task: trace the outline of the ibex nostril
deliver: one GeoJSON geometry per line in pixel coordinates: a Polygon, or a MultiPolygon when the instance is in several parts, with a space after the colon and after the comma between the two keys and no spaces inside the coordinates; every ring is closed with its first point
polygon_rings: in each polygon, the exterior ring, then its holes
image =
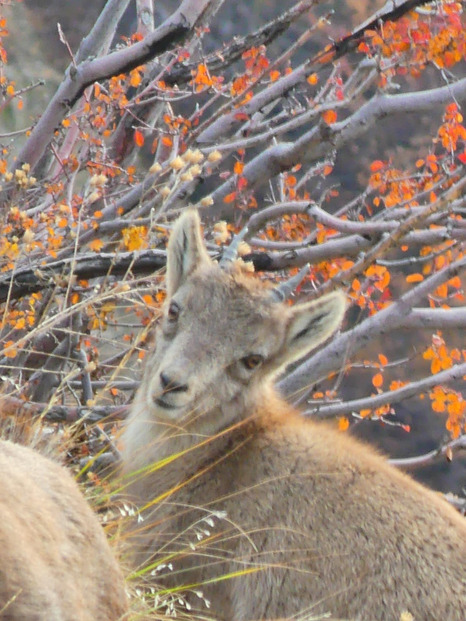
{"type": "Polygon", "coordinates": [[[170,379],[167,375],[162,372],[161,374],[160,372],[160,379],[162,388],[164,389],[168,387],[170,383],[170,379]]]}
{"type": "Polygon", "coordinates": [[[161,386],[165,392],[187,392],[188,388],[187,384],[181,384],[172,378],[171,378],[165,373],[161,371],[160,376],[161,386]]]}

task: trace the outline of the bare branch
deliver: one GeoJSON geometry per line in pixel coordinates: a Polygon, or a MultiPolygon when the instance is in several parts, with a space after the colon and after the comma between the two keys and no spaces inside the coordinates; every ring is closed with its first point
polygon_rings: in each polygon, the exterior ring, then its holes
{"type": "MultiPolygon", "coordinates": [[[[425,454],[409,458],[404,458],[390,459],[389,462],[394,466],[406,468],[419,466],[432,461],[439,456],[448,454],[451,450],[466,449],[466,435],[463,435],[456,439],[441,445],[440,447],[425,454]]],[[[461,506],[464,506],[464,501],[461,506]]]]}
{"type": "Polygon", "coordinates": [[[106,4],[88,35],[82,40],[75,58],[77,65],[89,58],[98,56],[103,50],[106,51],[114,35],[116,28],[128,5],[130,0],[109,0],[106,4]]]}
{"type": "Polygon", "coordinates": [[[458,328],[466,328],[466,308],[437,309],[413,308],[409,315],[404,318],[399,328],[408,329],[412,329],[423,328],[431,330],[442,330],[458,328]]]}
{"type": "Polygon", "coordinates": [[[112,253],[86,254],[73,258],[50,262],[39,269],[27,267],[0,276],[0,303],[8,299],[14,299],[40,290],[56,286],[57,280],[69,278],[71,274],[81,279],[103,276],[110,272],[115,275],[124,274],[137,263],[139,273],[151,273],[165,266],[166,260],[166,252],[159,250],[147,250],[139,252],[136,259],[135,253],[127,252],[116,255],[112,253]]]}
{"type": "Polygon", "coordinates": [[[16,416],[27,415],[33,417],[42,417],[51,422],[64,422],[71,423],[84,419],[89,423],[124,419],[127,415],[128,411],[128,406],[124,405],[118,406],[95,406],[92,408],[81,406],[76,407],[56,405],[52,406],[46,403],[26,402],[18,398],[5,395],[0,396],[0,402],[3,414],[9,416],[16,416]]]}
{"type": "Polygon", "coordinates": [[[153,5],[152,0],[137,0],[136,4],[137,8],[138,24],[138,31],[144,36],[146,36],[154,30],[154,18],[153,5]]]}

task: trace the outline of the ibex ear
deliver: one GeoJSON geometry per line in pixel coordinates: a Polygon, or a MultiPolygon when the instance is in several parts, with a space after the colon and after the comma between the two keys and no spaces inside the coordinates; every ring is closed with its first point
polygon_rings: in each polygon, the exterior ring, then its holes
{"type": "Polygon", "coordinates": [[[286,366],[305,355],[324,341],[340,327],[346,308],[346,298],[342,291],[335,291],[315,301],[297,305],[289,309],[287,321],[287,330],[283,348],[279,355],[280,359],[280,367],[286,366]]]}
{"type": "Polygon", "coordinates": [[[193,273],[200,265],[211,261],[205,247],[201,233],[200,220],[197,212],[193,209],[187,209],[176,222],[172,230],[167,249],[167,270],[166,283],[168,296],[171,297],[185,281],[189,275],[193,273]]]}

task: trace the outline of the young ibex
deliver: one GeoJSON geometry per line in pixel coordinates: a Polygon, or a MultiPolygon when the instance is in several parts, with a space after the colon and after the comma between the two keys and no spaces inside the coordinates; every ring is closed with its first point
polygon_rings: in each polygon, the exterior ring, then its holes
{"type": "Polygon", "coordinates": [[[0,619],[6,621],[115,621],[125,618],[126,600],[124,581],[98,520],[87,504],[69,473],[63,468],[30,449],[5,441],[0,441],[0,619]]]}
{"type": "Polygon", "coordinates": [[[338,327],[345,312],[344,294],[337,292],[308,303],[291,306],[282,303],[283,289],[276,291],[243,274],[231,255],[219,265],[210,259],[202,241],[198,215],[189,210],[175,223],[168,247],[167,299],[156,339],[124,433],[124,461],[126,471],[135,473],[129,488],[145,520],[135,528],[132,545],[138,548],[138,562],[153,562],[155,579],[168,588],[184,585],[189,599],[197,589],[210,601],[213,618],[229,621],[246,621],[324,612],[347,619],[398,621],[405,610],[417,621],[463,621],[466,613],[466,523],[443,499],[392,467],[373,450],[329,426],[304,419],[275,393],[272,383],[275,376],[331,335],[338,327]]]}

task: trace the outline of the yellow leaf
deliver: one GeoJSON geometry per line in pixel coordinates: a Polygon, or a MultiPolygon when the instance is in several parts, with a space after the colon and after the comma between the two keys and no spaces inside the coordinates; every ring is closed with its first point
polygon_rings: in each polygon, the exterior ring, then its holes
{"type": "Polygon", "coordinates": [[[97,252],[98,252],[103,248],[104,244],[101,239],[95,239],[88,243],[88,246],[92,251],[97,252]]]}
{"type": "Polygon", "coordinates": [[[148,246],[147,232],[148,233],[147,227],[143,226],[134,226],[132,227],[123,229],[122,233],[123,237],[123,242],[126,247],[129,251],[134,251],[149,247],[148,246]]]}
{"type": "Polygon", "coordinates": [[[18,352],[15,346],[15,342],[13,340],[9,340],[4,344],[3,349],[4,356],[8,358],[15,358],[18,352]]]}
{"type": "Polygon", "coordinates": [[[408,275],[406,278],[406,282],[409,283],[413,283],[420,282],[424,280],[424,276],[422,274],[416,273],[414,274],[408,275]]]}
{"type": "Polygon", "coordinates": [[[338,420],[338,428],[340,431],[344,431],[348,429],[349,425],[349,421],[347,417],[340,417],[338,420]]]}
{"type": "Polygon", "coordinates": [[[24,328],[26,324],[25,319],[24,317],[20,317],[16,322],[14,328],[15,326],[15,329],[19,330],[24,328]]]}

